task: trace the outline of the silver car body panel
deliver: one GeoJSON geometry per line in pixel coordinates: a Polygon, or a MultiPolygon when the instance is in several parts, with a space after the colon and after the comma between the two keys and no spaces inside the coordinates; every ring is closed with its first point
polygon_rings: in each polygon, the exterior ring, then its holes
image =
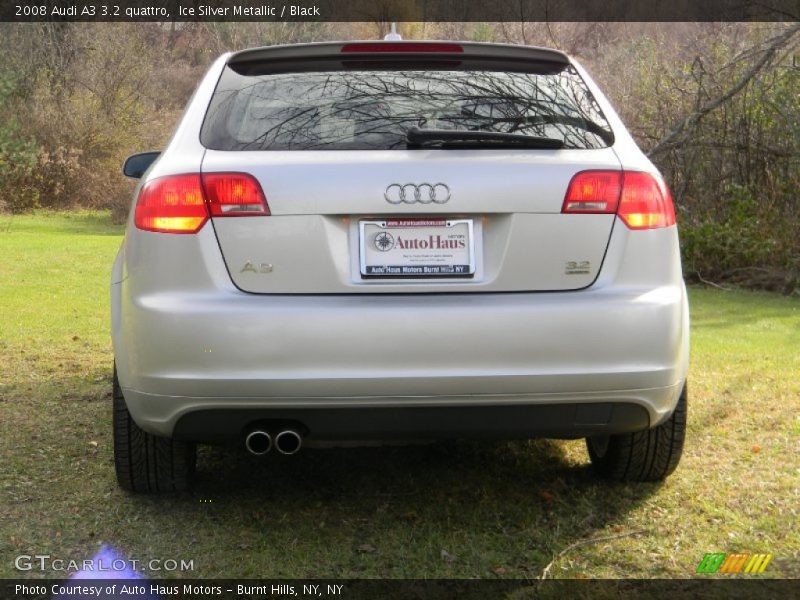
{"type": "MultiPolygon", "coordinates": [[[[672,413],[687,375],[689,350],[688,305],[682,277],[676,227],[633,232],[613,215],[559,215],[565,187],[573,173],[588,168],[616,168],[658,173],[636,145],[606,99],[582,68],[574,62],[616,134],[611,149],[577,151],[487,151],[285,152],[264,162],[264,152],[208,152],[198,140],[203,116],[229,54],[217,59],[199,86],[166,150],[141,181],[178,173],[233,170],[252,172],[260,179],[274,217],[214,219],[193,236],[139,231],[131,220],[111,274],[112,333],[118,377],[132,417],[144,430],[169,437],[181,417],[198,410],[261,408],[458,406],[565,403],[631,403],[645,407],[652,427],[672,413]],[[447,180],[453,197],[443,214],[475,218],[479,251],[476,276],[471,280],[393,281],[365,282],[358,277],[357,221],[394,210],[382,197],[383,188],[394,181],[432,181],[447,180]],[[270,274],[241,273],[245,260],[274,265],[270,274]],[[565,261],[589,260],[589,273],[565,275],[565,261]],[[500,202],[480,192],[496,182],[500,202]],[[311,233],[320,244],[295,243],[311,233]],[[312,274],[296,265],[318,264],[312,274]],[[539,185],[535,196],[523,189],[539,185]]],[[[429,214],[417,206],[400,206],[399,214],[429,214]]]]}
{"type": "Polygon", "coordinates": [[[215,218],[214,227],[232,279],[243,290],[258,293],[335,293],[418,292],[418,280],[390,281],[362,281],[358,264],[358,220],[391,211],[392,216],[462,216],[472,218],[476,223],[478,272],[473,278],[426,285],[425,291],[531,291],[580,289],[590,284],[599,273],[615,216],[606,214],[560,215],[565,190],[576,171],[621,168],[612,148],[596,150],[526,151],[522,150],[456,151],[421,150],[284,152],[205,152],[203,172],[242,170],[256,175],[266,193],[272,216],[246,219],[215,218]],[[446,205],[390,204],[382,197],[387,186],[396,181],[446,182],[452,195],[446,205]],[[273,265],[270,275],[240,270],[248,261],[273,265]],[[580,262],[590,265],[583,273],[566,273],[567,262],[580,262]]]}

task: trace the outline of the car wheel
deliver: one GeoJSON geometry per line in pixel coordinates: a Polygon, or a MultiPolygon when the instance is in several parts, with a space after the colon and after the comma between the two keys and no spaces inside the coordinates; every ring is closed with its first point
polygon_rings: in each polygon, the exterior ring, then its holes
{"type": "Polygon", "coordinates": [[[586,443],[593,467],[598,474],[605,478],[621,481],[641,482],[662,480],[674,471],[680,460],[684,443],[687,417],[687,389],[685,384],[676,407],[670,418],[654,428],[634,433],[588,437],[586,443]]]}
{"type": "Polygon", "coordinates": [[[196,463],[196,445],[150,434],[142,430],[132,418],[128,410],[118,382],[115,368],[113,383],[113,433],[115,469],[118,482],[123,489],[133,492],[174,492],[187,490],[191,485],[196,463]]]}

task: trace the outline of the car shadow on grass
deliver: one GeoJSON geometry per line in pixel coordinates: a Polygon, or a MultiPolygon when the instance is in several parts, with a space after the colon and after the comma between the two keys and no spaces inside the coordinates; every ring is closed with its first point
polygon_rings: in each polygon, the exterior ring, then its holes
{"type": "MultiPolygon", "coordinates": [[[[625,485],[598,481],[587,464],[567,455],[576,455],[577,446],[548,440],[524,442],[442,442],[425,445],[320,449],[304,449],[293,457],[271,453],[258,459],[238,449],[201,447],[197,484],[192,493],[172,497],[168,503],[189,513],[181,516],[198,527],[224,517],[226,525],[219,543],[266,549],[282,544],[290,546],[312,538],[316,541],[282,567],[271,561],[269,573],[284,576],[334,576],[344,573],[358,577],[537,577],[554,555],[574,542],[595,536],[596,531],[624,521],[627,513],[656,491],[657,485],[625,485]]],[[[145,501],[161,519],[166,505],[145,501]]]]}
{"type": "MultiPolygon", "coordinates": [[[[54,544],[53,551],[92,556],[98,539],[134,556],[180,556],[196,560],[196,577],[254,577],[537,578],[558,553],[575,543],[600,536],[630,534],[633,528],[627,516],[659,489],[657,485],[625,485],[597,480],[591,472],[581,441],[445,442],[422,445],[318,449],[305,448],[292,457],[273,452],[259,459],[238,448],[200,446],[197,482],[192,492],[177,494],[128,494],[114,482],[111,432],[110,381],[105,370],[100,370],[14,390],[3,416],[10,422],[9,484],[14,487],[14,512],[22,521],[28,538],[54,544]],[[52,542],[55,530],[66,531],[62,542],[52,542]],[[47,419],[47,414],[61,414],[65,418],[47,419]]],[[[581,574],[580,566],[570,566],[574,549],[550,571],[557,576],[581,574]]]]}

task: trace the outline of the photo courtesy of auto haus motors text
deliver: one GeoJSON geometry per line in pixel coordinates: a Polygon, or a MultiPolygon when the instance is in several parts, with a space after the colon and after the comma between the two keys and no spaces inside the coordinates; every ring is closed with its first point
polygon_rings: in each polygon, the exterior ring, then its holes
{"type": "Polygon", "coordinates": [[[14,593],[20,597],[39,595],[57,600],[70,600],[76,598],[83,598],[153,600],[173,597],[180,598],[192,597],[197,598],[233,597],[239,599],[247,597],[290,598],[331,598],[342,597],[345,584],[293,584],[277,583],[265,585],[237,584],[232,586],[191,583],[152,583],[133,580],[117,583],[99,580],[87,585],[78,580],[73,582],[46,585],[28,584],[15,584],[14,593]]]}

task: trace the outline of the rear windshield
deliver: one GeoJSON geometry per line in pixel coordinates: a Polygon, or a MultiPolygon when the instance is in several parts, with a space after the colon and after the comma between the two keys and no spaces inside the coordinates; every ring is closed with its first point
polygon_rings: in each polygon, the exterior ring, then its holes
{"type": "Polygon", "coordinates": [[[559,72],[543,74],[499,71],[423,70],[375,70],[329,71],[243,75],[227,66],[216,88],[202,128],[201,141],[208,149],[231,151],[250,151],[407,149],[406,131],[410,128],[510,133],[558,139],[569,149],[590,149],[606,147],[613,141],[611,128],[579,74],[569,65],[559,72]]]}

